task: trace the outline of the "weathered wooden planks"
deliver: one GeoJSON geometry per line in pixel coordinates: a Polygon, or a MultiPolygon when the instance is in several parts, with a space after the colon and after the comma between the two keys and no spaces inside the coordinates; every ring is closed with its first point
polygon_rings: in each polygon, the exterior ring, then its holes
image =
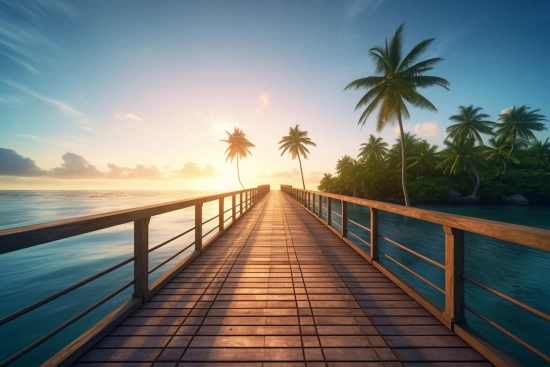
{"type": "Polygon", "coordinates": [[[243,366],[259,366],[285,362],[289,366],[350,366],[356,363],[372,366],[395,366],[437,363],[458,366],[489,366],[485,359],[455,335],[316,219],[276,191],[272,192],[268,200],[261,203],[232,227],[145,304],[81,357],[76,365],[85,366],[96,363],[133,363],[146,366],[163,364],[173,366],[209,365],[213,363],[228,363],[243,366]]]}

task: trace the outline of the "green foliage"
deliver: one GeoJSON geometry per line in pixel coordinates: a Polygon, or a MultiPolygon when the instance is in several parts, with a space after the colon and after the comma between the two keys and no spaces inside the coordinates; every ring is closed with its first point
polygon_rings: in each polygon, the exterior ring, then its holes
{"type": "Polygon", "coordinates": [[[440,177],[428,178],[421,176],[414,182],[410,183],[409,188],[409,193],[411,198],[423,200],[450,200],[451,196],[446,187],[451,187],[454,189],[452,180],[446,177],[440,177]]]}

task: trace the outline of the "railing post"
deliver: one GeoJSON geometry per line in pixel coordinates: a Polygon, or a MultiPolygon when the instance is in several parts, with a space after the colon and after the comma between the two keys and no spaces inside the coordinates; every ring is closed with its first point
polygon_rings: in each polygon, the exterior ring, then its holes
{"type": "Polygon", "coordinates": [[[307,206],[308,210],[311,210],[311,194],[309,191],[307,194],[307,206]]]}
{"type": "Polygon", "coordinates": [[[343,200],[342,200],[341,204],[342,226],[342,237],[347,237],[347,202],[343,200]]]}
{"type": "Polygon", "coordinates": [[[318,217],[321,218],[322,218],[322,196],[320,195],[318,195],[318,217]]]}
{"type": "Polygon", "coordinates": [[[134,221],[134,291],[132,297],[145,299],[147,295],[149,287],[148,280],[148,228],[151,218],[150,217],[134,221]]]}
{"type": "Polygon", "coordinates": [[[330,227],[332,220],[332,214],[331,207],[332,199],[329,197],[327,197],[327,225],[329,225],[330,227]]]}
{"type": "Polygon", "coordinates": [[[196,204],[195,205],[195,251],[201,251],[202,249],[202,209],[203,203],[198,203],[196,204]]]}
{"type": "Polygon", "coordinates": [[[225,197],[221,197],[219,200],[219,228],[218,228],[220,232],[224,230],[224,218],[224,203],[225,197]]]}
{"type": "Polygon", "coordinates": [[[378,248],[378,209],[372,208],[371,206],[370,211],[370,218],[371,242],[370,240],[371,248],[371,253],[370,255],[371,261],[379,259],[378,248]]]}
{"type": "Polygon", "coordinates": [[[245,194],[245,211],[248,211],[249,207],[249,191],[246,191],[245,194]]]}
{"type": "Polygon", "coordinates": [[[464,280],[462,276],[464,273],[464,231],[443,225],[445,236],[445,313],[450,319],[452,324],[456,323],[465,322],[465,317],[463,304],[464,302],[464,280]]]}
{"type": "Polygon", "coordinates": [[[233,223],[236,219],[236,196],[234,193],[232,196],[232,221],[233,223]]]}
{"type": "Polygon", "coordinates": [[[243,211],[243,195],[242,191],[239,195],[240,201],[239,211],[239,215],[241,216],[243,211]]]}

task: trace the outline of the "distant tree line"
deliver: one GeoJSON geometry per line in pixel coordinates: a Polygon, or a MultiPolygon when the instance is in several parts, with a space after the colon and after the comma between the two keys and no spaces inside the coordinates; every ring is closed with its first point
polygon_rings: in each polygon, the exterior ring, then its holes
{"type": "MultiPolygon", "coordinates": [[[[448,127],[443,149],[439,150],[437,145],[433,145],[411,133],[405,133],[403,142],[407,166],[406,179],[409,184],[409,194],[412,199],[428,202],[449,200],[455,195],[460,194],[459,200],[495,202],[501,200],[503,196],[522,194],[532,202],[550,203],[550,143],[548,137],[545,141],[537,140],[533,132],[545,130],[545,116],[527,106],[513,107],[504,111],[498,117],[496,122],[488,121],[489,116],[479,108],[459,106],[459,114],[449,117],[455,124],[448,127]],[[488,135],[487,146],[483,141],[482,134],[488,135]]],[[[396,143],[391,146],[381,138],[370,135],[369,140],[361,146],[356,159],[346,155],[337,161],[335,175],[326,172],[317,189],[323,191],[379,200],[400,202],[401,182],[401,138],[396,139],[396,143]]]]}

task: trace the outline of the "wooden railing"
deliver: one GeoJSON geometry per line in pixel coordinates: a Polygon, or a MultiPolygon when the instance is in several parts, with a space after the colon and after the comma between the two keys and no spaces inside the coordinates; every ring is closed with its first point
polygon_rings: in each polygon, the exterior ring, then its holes
{"type": "Polygon", "coordinates": [[[304,207],[383,273],[436,317],[445,325],[454,331],[494,364],[500,366],[517,365],[517,362],[490,343],[469,326],[465,317],[465,309],[500,331],[544,360],[550,363],[550,357],[534,347],[465,302],[465,281],[483,289],[529,312],[546,321],[550,321],[550,315],[465,275],[464,271],[465,257],[464,243],[465,239],[465,231],[545,251],[550,251],[550,230],[541,229],[468,217],[339,195],[316,191],[304,190],[281,184],[281,190],[304,207]],[[441,225],[444,233],[445,263],[438,262],[411,249],[405,245],[386,237],[381,236],[379,232],[379,212],[387,212],[441,225]],[[379,238],[443,270],[445,275],[444,289],[419,274],[403,263],[379,249],[379,238]],[[435,291],[444,295],[445,303],[444,309],[424,295],[421,291],[380,261],[380,255],[432,287],[435,291]],[[359,223],[348,218],[348,202],[370,208],[370,223],[359,223]],[[370,241],[353,232],[348,229],[349,222],[370,234],[370,241]],[[332,211],[332,204],[335,200],[341,203],[341,214],[332,211]],[[334,215],[340,217],[342,223],[337,223],[332,220],[334,215]],[[359,247],[359,243],[371,249],[368,253],[359,247]],[[337,226],[339,230],[335,229],[333,225],[337,226]]]}
{"type": "Polygon", "coordinates": [[[195,198],[83,217],[9,229],[0,231],[0,255],[23,249],[96,231],[132,222],[134,223],[134,256],[89,277],[6,316],[0,319],[0,326],[18,318],[37,308],[116,270],[129,263],[134,262],[134,279],[70,319],[1,362],[0,366],[5,366],[18,359],[106,302],[133,285],[133,297],[48,361],[47,365],[71,364],[79,355],[79,351],[84,351],[109,331],[120,321],[146,301],[217,238],[242,215],[270,191],[269,184],[254,188],[195,198]],[[158,245],[149,248],[149,225],[151,217],[194,206],[194,226],[158,245]],[[148,254],[193,231],[195,240],[150,270],[148,254]],[[181,254],[194,245],[194,251],[170,269],[154,282],[149,285],[149,275],[181,254]],[[203,204],[219,200],[219,213],[214,217],[204,220],[202,210],[203,204]],[[203,234],[203,225],[215,220],[218,219],[218,225],[203,234]],[[231,197],[231,207],[225,209],[224,205],[225,199],[231,197]],[[203,240],[217,229],[217,234],[205,241],[203,240]],[[232,212],[226,219],[227,212],[232,212]]]}

